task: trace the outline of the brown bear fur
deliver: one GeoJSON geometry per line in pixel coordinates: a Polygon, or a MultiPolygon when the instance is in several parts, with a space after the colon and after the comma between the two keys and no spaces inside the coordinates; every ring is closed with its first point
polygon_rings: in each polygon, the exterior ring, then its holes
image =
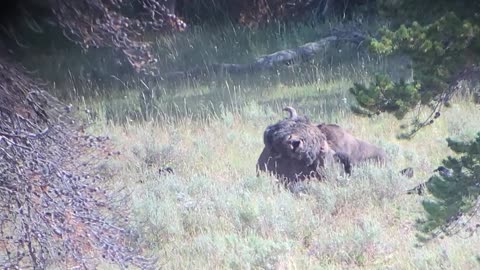
{"type": "Polygon", "coordinates": [[[306,117],[292,117],[280,121],[267,127],[264,133],[264,148],[257,162],[257,170],[271,172],[278,176],[291,180],[301,180],[311,177],[320,177],[319,173],[319,169],[325,166],[326,161],[334,158],[335,152],[331,150],[327,142],[327,138],[316,125],[310,123],[306,117]]]}

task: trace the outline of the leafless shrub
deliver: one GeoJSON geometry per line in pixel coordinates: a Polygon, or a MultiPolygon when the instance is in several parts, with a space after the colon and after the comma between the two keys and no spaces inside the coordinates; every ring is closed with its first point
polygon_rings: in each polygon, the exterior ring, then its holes
{"type": "Polygon", "coordinates": [[[129,232],[125,227],[128,220],[128,209],[115,207],[125,199],[99,188],[101,177],[96,175],[93,165],[102,160],[111,153],[107,138],[88,136],[81,132],[77,124],[68,115],[69,109],[41,89],[38,83],[30,78],[23,68],[0,57],[0,238],[0,264],[5,268],[22,268],[45,269],[50,265],[60,263],[72,268],[90,268],[99,262],[99,258],[124,267],[131,264],[144,268],[152,266],[154,261],[138,255],[137,251],[128,246],[129,232]]]}

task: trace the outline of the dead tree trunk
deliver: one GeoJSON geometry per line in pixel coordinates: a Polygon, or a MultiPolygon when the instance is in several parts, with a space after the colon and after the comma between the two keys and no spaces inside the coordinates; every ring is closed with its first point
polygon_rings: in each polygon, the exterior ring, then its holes
{"type": "Polygon", "coordinates": [[[366,38],[363,33],[356,31],[351,31],[347,32],[343,31],[338,31],[316,41],[308,43],[296,48],[282,50],[268,55],[262,56],[249,63],[244,64],[226,63],[219,63],[203,66],[197,66],[189,70],[171,72],[160,75],[161,79],[169,81],[173,80],[190,79],[195,79],[202,76],[207,76],[210,74],[227,73],[234,74],[243,74],[252,73],[264,70],[271,70],[279,67],[285,65],[297,64],[305,62],[313,58],[314,56],[333,42],[341,41],[352,42],[359,45],[366,38]]]}

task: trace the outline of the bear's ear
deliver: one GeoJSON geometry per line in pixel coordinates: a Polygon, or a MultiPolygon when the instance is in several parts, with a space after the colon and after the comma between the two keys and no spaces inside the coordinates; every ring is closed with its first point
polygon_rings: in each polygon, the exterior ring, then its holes
{"type": "Polygon", "coordinates": [[[274,126],[270,125],[265,129],[263,136],[264,145],[271,145],[272,143],[272,131],[273,127],[274,126]]]}

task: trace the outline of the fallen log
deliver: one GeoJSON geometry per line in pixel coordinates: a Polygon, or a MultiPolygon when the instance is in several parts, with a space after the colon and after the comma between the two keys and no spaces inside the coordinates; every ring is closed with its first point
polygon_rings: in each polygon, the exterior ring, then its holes
{"type": "Polygon", "coordinates": [[[343,41],[352,42],[359,45],[367,38],[363,33],[356,31],[351,32],[339,31],[335,33],[322,38],[316,41],[307,43],[299,47],[291,49],[287,49],[279,51],[257,58],[253,62],[244,64],[224,63],[219,63],[202,66],[198,66],[186,71],[178,71],[165,73],[160,75],[160,79],[164,80],[195,79],[202,76],[206,76],[210,74],[224,73],[235,74],[241,74],[252,73],[265,70],[271,70],[283,65],[297,64],[308,61],[331,43],[337,41],[343,41]]]}

